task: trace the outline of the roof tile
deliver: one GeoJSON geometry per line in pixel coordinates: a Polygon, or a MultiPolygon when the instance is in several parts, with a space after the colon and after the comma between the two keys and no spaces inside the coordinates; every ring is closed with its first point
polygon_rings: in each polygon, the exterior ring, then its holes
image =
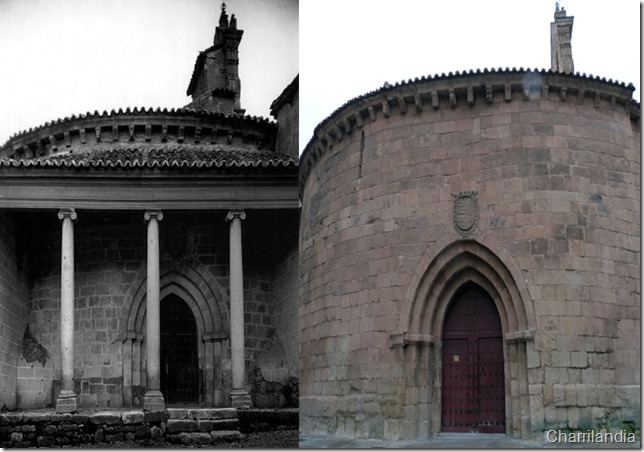
{"type": "Polygon", "coordinates": [[[203,169],[214,168],[271,167],[297,167],[299,163],[297,159],[284,154],[267,151],[262,152],[241,150],[219,146],[205,147],[145,148],[116,147],[101,149],[97,149],[89,153],[74,153],[27,159],[12,159],[8,158],[0,159],[0,167],[56,167],[79,168],[195,168],[203,169]]]}

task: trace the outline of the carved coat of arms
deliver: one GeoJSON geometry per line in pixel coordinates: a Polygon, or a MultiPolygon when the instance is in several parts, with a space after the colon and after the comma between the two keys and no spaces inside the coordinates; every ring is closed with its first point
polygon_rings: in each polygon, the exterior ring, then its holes
{"type": "Polygon", "coordinates": [[[475,230],[479,217],[478,194],[475,190],[453,194],[453,215],[454,225],[457,231],[463,237],[467,237],[475,230]]]}

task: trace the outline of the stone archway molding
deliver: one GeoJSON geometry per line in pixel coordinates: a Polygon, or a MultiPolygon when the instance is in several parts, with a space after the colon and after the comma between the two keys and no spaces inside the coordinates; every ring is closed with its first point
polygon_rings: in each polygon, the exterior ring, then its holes
{"type": "Polygon", "coordinates": [[[478,232],[475,238],[465,239],[449,234],[426,250],[410,281],[403,303],[397,331],[390,335],[390,347],[400,348],[406,375],[405,384],[407,393],[419,395],[405,403],[405,411],[410,414],[405,421],[419,438],[439,433],[441,428],[442,354],[442,332],[447,309],[457,290],[468,282],[475,282],[491,295],[500,316],[504,338],[504,354],[506,382],[506,432],[514,436],[529,437],[531,432],[526,356],[526,342],[534,339],[535,319],[534,310],[525,279],[511,256],[484,233],[478,232]]]}
{"type": "MultiPolygon", "coordinates": [[[[227,367],[223,362],[228,359],[227,348],[223,343],[229,339],[229,318],[227,296],[208,269],[201,265],[196,268],[183,264],[174,262],[160,277],[160,300],[172,293],[182,299],[189,307],[195,319],[199,338],[198,351],[201,373],[200,396],[200,405],[215,406],[222,404],[226,398],[226,387],[223,368],[227,367]]],[[[137,395],[142,393],[145,380],[145,363],[144,348],[140,344],[145,340],[146,288],[146,273],[143,267],[134,279],[128,295],[130,301],[124,326],[122,359],[123,367],[123,406],[136,405],[137,395]]]]}
{"type": "Polygon", "coordinates": [[[446,298],[447,292],[453,293],[455,289],[448,289],[456,283],[457,288],[469,278],[486,289],[493,296],[503,322],[505,340],[525,340],[533,337],[536,326],[534,310],[525,279],[521,271],[507,251],[496,245],[492,239],[482,232],[478,232],[475,239],[456,239],[453,234],[447,235],[427,249],[413,274],[404,298],[397,332],[390,335],[391,346],[415,343],[432,343],[436,337],[440,337],[446,305],[451,298],[446,298]]]}

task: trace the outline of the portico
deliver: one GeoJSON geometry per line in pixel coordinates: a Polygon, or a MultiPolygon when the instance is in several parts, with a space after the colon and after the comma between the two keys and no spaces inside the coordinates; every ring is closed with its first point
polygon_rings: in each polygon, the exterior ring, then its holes
{"type": "MultiPolygon", "coordinates": [[[[28,219],[52,216],[59,219],[60,257],[60,292],[56,317],[60,332],[59,350],[48,352],[53,356],[60,356],[60,387],[54,403],[58,412],[72,412],[98,398],[91,396],[103,385],[112,406],[117,385],[121,394],[119,406],[139,406],[150,411],[164,409],[167,403],[161,390],[160,329],[160,303],[170,293],[182,299],[193,312],[197,327],[198,384],[199,404],[205,406],[251,407],[251,381],[246,363],[258,356],[258,346],[265,347],[267,338],[258,343],[258,333],[265,336],[269,329],[252,327],[251,352],[246,347],[244,289],[257,274],[257,263],[251,262],[251,274],[245,278],[243,255],[253,256],[257,249],[268,255],[275,240],[280,241],[279,235],[265,237],[281,229],[280,216],[296,220],[299,207],[296,160],[282,154],[254,149],[240,138],[240,149],[231,152],[216,145],[207,145],[208,157],[191,160],[179,149],[162,149],[153,157],[146,148],[130,151],[137,160],[136,169],[122,159],[124,151],[118,147],[96,159],[92,152],[59,154],[51,150],[38,159],[18,159],[30,145],[16,146],[13,160],[4,160],[0,166],[0,176],[7,182],[1,189],[0,210],[17,214],[25,224],[42,222],[28,219]],[[119,358],[104,356],[103,370],[93,371],[87,379],[80,377],[85,360],[78,348],[80,339],[90,335],[85,329],[87,313],[75,316],[74,302],[96,312],[124,309],[124,321],[115,320],[119,333],[110,341],[121,344],[119,358]],[[124,259],[135,275],[121,291],[108,285],[99,289],[87,289],[87,278],[110,279],[96,274],[100,266],[107,268],[120,267],[124,259]],[[89,230],[99,224],[118,229],[110,243],[126,241],[139,251],[113,253],[93,245],[89,255],[87,249],[94,233],[89,230]],[[110,301],[93,302],[94,290],[102,290],[111,295],[110,301]],[[105,258],[99,267],[90,261],[97,255],[105,258]],[[74,282],[80,266],[82,275],[80,285],[74,282]],[[194,243],[199,240],[211,243],[207,248],[194,243]],[[245,249],[245,234],[253,251],[245,249]],[[204,221],[214,225],[208,234],[204,221]],[[251,225],[245,232],[243,224],[250,219],[251,225]],[[225,263],[220,255],[227,250],[228,257],[225,263]],[[110,371],[117,361],[120,372],[110,371]],[[114,300],[123,300],[120,308],[114,300]]],[[[97,356],[106,355],[108,345],[97,348],[81,340],[81,350],[92,349],[97,356]]],[[[296,249],[297,231],[293,229],[285,247],[296,249]]],[[[255,324],[269,321],[250,315],[255,324]]],[[[252,130],[257,121],[249,120],[247,125],[252,130]]],[[[253,309],[258,309],[257,300],[252,299],[253,309]]]]}

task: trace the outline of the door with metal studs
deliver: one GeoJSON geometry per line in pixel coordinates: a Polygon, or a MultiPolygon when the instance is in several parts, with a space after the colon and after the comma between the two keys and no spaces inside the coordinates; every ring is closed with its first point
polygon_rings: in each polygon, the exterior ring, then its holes
{"type": "Polygon", "coordinates": [[[445,432],[505,433],[505,387],[502,330],[500,318],[494,302],[486,291],[474,283],[468,283],[457,292],[448,308],[444,324],[442,342],[442,388],[441,429],[445,432]]]}

